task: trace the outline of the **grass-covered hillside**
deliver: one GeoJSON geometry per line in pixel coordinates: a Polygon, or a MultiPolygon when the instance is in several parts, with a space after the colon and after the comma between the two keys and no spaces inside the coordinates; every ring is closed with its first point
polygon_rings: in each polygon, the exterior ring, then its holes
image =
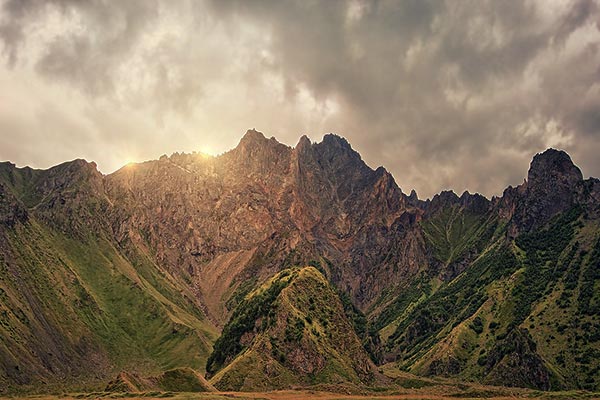
{"type": "Polygon", "coordinates": [[[476,218],[454,207],[442,211],[422,223],[434,258],[448,266],[460,259],[466,248],[471,250],[470,259],[455,278],[440,282],[440,277],[434,274],[419,277],[392,305],[399,304],[396,321],[384,313],[374,321],[385,335],[386,358],[402,369],[427,376],[450,376],[497,385],[519,386],[544,389],[581,388],[598,391],[600,364],[600,231],[597,220],[589,218],[579,206],[555,217],[542,228],[518,235],[514,240],[507,237],[505,227],[494,219],[484,216],[476,218]],[[383,315],[392,323],[381,325],[383,315]]]}
{"type": "Polygon", "coordinates": [[[216,335],[215,331],[183,293],[148,260],[139,259],[135,265],[126,259],[107,240],[74,241],[57,232],[44,228],[33,220],[3,234],[3,262],[0,266],[0,381],[9,386],[14,383],[38,387],[42,384],[79,384],[96,381],[104,383],[106,378],[123,369],[145,372],[157,372],[179,366],[190,366],[202,371],[216,335]]]}
{"type": "Polygon", "coordinates": [[[0,225],[0,393],[27,390],[43,391],[79,387],[83,388],[102,387],[121,370],[157,373],[177,367],[192,367],[202,372],[217,335],[216,330],[193,301],[194,295],[186,287],[164,272],[145,253],[132,251],[124,252],[105,228],[107,221],[99,211],[106,200],[93,190],[94,184],[84,164],[58,166],[59,171],[38,171],[26,169],[9,169],[3,164],[0,169],[0,202],[4,211],[0,225]]]}
{"type": "Polygon", "coordinates": [[[341,384],[348,383],[357,385],[373,383],[377,380],[376,368],[363,348],[345,312],[337,293],[318,270],[313,267],[285,269],[247,296],[236,309],[217,342],[208,361],[207,370],[215,387],[222,390],[263,390],[287,388],[296,385],[341,384]]]}

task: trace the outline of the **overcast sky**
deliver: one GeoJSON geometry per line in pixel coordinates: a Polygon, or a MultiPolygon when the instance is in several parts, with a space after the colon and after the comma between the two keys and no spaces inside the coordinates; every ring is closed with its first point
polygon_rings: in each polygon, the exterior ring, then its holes
{"type": "Polygon", "coordinates": [[[600,176],[600,3],[591,0],[489,1],[290,1],[181,1],[175,0],[77,1],[0,1],[0,159],[42,168],[75,158],[94,160],[105,174],[128,162],[158,158],[162,153],[201,151],[217,154],[234,147],[248,128],[255,128],[291,146],[305,133],[315,142],[330,131],[345,137],[371,167],[386,166],[406,194],[414,187],[422,199],[444,189],[476,191],[490,196],[523,181],[532,156],[550,146],[566,150],[587,176],[600,176]]]}

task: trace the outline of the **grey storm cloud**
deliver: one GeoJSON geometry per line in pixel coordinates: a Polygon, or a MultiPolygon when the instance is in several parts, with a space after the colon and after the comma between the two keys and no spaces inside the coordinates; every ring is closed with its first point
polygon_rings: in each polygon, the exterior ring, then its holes
{"type": "Polygon", "coordinates": [[[155,158],[164,152],[202,150],[221,153],[234,145],[246,129],[254,127],[291,145],[305,132],[316,141],[327,131],[345,136],[371,166],[385,165],[405,192],[415,187],[423,198],[444,189],[479,191],[487,195],[499,194],[508,185],[521,183],[532,155],[549,147],[565,148],[588,175],[600,176],[600,44],[600,6],[594,0],[484,1],[299,1],[66,1],[3,1],[0,16],[0,41],[4,61],[0,74],[3,91],[0,107],[0,157],[39,167],[81,156],[95,160],[106,173],[132,159],[155,158]]]}

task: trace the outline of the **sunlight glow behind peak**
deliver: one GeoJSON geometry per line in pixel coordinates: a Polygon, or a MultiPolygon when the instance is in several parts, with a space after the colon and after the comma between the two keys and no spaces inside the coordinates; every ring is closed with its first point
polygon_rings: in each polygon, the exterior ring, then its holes
{"type": "Polygon", "coordinates": [[[127,157],[124,161],[123,167],[131,167],[135,165],[136,163],[136,161],[132,158],[131,157],[127,157]]]}
{"type": "Polygon", "coordinates": [[[210,146],[203,145],[205,146],[200,147],[200,148],[197,153],[200,157],[205,158],[210,158],[215,157],[216,153],[210,146]]]}

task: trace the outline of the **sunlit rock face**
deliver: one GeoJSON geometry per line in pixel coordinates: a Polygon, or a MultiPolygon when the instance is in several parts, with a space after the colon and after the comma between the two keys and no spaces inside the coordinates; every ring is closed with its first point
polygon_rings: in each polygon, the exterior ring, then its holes
{"type": "MultiPolygon", "coordinates": [[[[153,249],[157,262],[173,273],[188,275],[200,287],[210,279],[205,275],[217,263],[222,264],[225,257],[237,266],[220,267],[241,275],[251,264],[255,264],[257,276],[266,276],[280,268],[283,261],[306,262],[324,257],[330,261],[331,268],[327,272],[334,282],[350,292],[357,303],[366,306],[384,289],[413,274],[426,264],[422,240],[416,227],[423,211],[407,203],[407,198],[398,187],[389,173],[382,168],[371,170],[345,139],[335,135],[326,135],[321,143],[310,143],[309,138],[303,137],[295,148],[288,147],[252,129],[244,135],[236,148],[215,158],[199,154],[177,154],[154,161],[127,166],[105,178],[107,195],[113,203],[113,225],[119,240],[138,246],[153,249]]],[[[218,304],[225,288],[207,288],[197,291],[210,304],[218,304]]],[[[222,310],[215,308],[212,316],[222,323],[222,310]]],[[[226,280],[236,280],[231,274],[226,280]]]]}
{"type": "Polygon", "coordinates": [[[526,182],[518,187],[506,189],[504,196],[491,202],[479,194],[443,192],[426,201],[419,200],[415,192],[405,195],[385,168],[371,169],[344,138],[328,133],[320,143],[312,143],[305,135],[291,148],[255,130],[248,130],[234,149],[215,157],[199,153],[164,155],[159,160],[127,165],[109,176],[101,176],[94,164],[78,160],[41,172],[35,172],[36,192],[44,200],[35,210],[46,222],[74,232],[87,229],[109,232],[123,249],[141,249],[152,256],[160,267],[172,274],[184,277],[211,318],[221,326],[229,315],[222,304],[240,282],[248,278],[266,278],[286,264],[326,260],[326,273],[333,283],[350,294],[356,304],[365,310],[386,290],[403,284],[422,271],[438,270],[444,266],[433,265],[420,225],[421,221],[449,207],[458,207],[479,215],[492,211],[509,221],[513,235],[542,225],[553,216],[577,204],[588,204],[591,212],[597,207],[598,185],[595,179],[585,181],[566,153],[551,149],[534,157],[526,182]],[[93,216],[98,212],[104,216],[100,221],[93,216]],[[215,271],[222,271],[216,280],[215,271]]]}

